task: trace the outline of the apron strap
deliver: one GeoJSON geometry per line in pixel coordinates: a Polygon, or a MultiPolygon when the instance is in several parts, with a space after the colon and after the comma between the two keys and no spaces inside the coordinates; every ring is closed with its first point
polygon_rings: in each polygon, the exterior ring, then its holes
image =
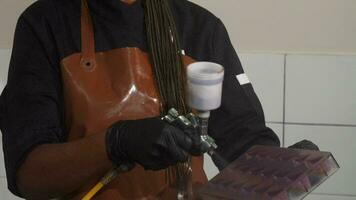
{"type": "Polygon", "coordinates": [[[94,69],[95,65],[96,65],[95,54],[95,44],[93,28],[91,17],[89,12],[89,8],[87,2],[87,0],[81,0],[81,49],[82,57],[80,63],[81,66],[86,69],[90,70],[94,69]]]}

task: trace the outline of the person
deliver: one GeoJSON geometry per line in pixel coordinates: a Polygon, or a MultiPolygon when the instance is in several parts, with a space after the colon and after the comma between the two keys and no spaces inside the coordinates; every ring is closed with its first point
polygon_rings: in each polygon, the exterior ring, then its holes
{"type": "MultiPolygon", "coordinates": [[[[159,119],[171,106],[183,113],[191,112],[185,101],[185,80],[184,65],[198,61],[217,62],[225,67],[221,108],[212,111],[209,121],[209,135],[213,137],[218,145],[217,152],[230,163],[255,144],[279,146],[280,142],[274,132],[266,126],[262,108],[250,82],[239,82],[238,78],[245,75],[238,57],[231,43],[226,29],[220,19],[201,7],[186,0],[39,0],[24,11],[18,20],[11,59],[7,84],[1,96],[1,127],[8,186],[15,195],[30,199],[48,199],[52,198],[79,199],[114,165],[136,163],[134,168],[118,177],[94,197],[98,199],[168,199],[173,198],[167,171],[189,160],[189,154],[200,155],[193,150],[200,147],[181,130],[159,119]]],[[[203,169],[202,156],[193,156],[191,162],[193,184],[202,184],[207,181],[203,169]]]]}

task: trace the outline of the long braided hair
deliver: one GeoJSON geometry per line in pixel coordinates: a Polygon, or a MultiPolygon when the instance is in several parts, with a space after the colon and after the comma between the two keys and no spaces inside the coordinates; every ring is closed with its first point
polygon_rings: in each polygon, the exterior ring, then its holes
{"type": "MultiPolygon", "coordinates": [[[[185,70],[182,58],[179,36],[175,22],[168,0],[145,0],[144,2],[145,20],[148,44],[153,73],[160,98],[161,104],[161,114],[167,113],[169,109],[173,107],[183,114],[185,114],[190,111],[186,103],[186,96],[185,87],[186,79],[185,70]]],[[[166,172],[166,176],[168,184],[176,184],[180,188],[185,188],[190,186],[184,181],[191,178],[191,173],[190,169],[191,163],[190,157],[188,162],[171,167],[166,172]]]]}
{"type": "Polygon", "coordinates": [[[177,30],[174,19],[167,0],[144,0],[145,19],[146,29],[151,62],[153,67],[153,72],[161,102],[161,114],[165,114],[170,108],[174,107],[181,113],[186,113],[188,110],[185,97],[185,81],[186,83],[185,71],[182,59],[179,36],[177,30]]]}

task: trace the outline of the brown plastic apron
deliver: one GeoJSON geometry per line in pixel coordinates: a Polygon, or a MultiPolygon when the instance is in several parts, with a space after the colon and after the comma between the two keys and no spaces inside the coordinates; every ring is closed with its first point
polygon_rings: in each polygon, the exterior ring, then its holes
{"type": "MultiPolygon", "coordinates": [[[[104,52],[95,52],[94,37],[90,15],[86,2],[82,1],[81,18],[81,30],[82,52],[71,55],[65,58],[61,62],[65,107],[66,130],[69,134],[69,140],[76,140],[97,133],[103,132],[113,123],[119,120],[128,120],[152,117],[159,115],[159,107],[160,103],[154,81],[148,55],[137,48],[125,48],[115,49],[104,52]]],[[[110,184],[103,189],[100,193],[95,196],[95,199],[113,199],[118,200],[125,199],[175,199],[176,195],[174,190],[170,188],[166,180],[166,175],[165,170],[157,171],[145,171],[142,167],[138,166],[131,171],[120,175],[110,184]]],[[[201,184],[207,181],[206,176],[203,170],[203,157],[197,157],[192,159],[193,179],[193,184],[201,184]]],[[[98,179],[83,187],[74,199],[80,199],[98,179]]],[[[194,61],[185,55],[183,59],[186,66],[194,61]]]]}

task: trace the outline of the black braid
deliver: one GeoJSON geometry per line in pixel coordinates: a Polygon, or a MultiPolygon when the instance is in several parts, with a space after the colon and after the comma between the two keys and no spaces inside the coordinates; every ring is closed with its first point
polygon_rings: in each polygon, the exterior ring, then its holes
{"type": "MultiPolygon", "coordinates": [[[[180,113],[185,114],[190,111],[186,103],[186,98],[185,86],[186,78],[185,69],[182,58],[179,38],[173,15],[169,6],[168,0],[144,0],[145,20],[147,35],[147,39],[149,48],[151,63],[153,67],[153,72],[160,98],[161,104],[161,115],[166,114],[170,108],[176,108],[180,113]]],[[[169,168],[166,172],[166,178],[168,183],[172,184],[176,183],[179,189],[190,187],[184,180],[189,180],[191,177],[190,167],[191,163],[191,158],[189,158],[188,162],[184,164],[178,164],[175,166],[169,168]]]]}
{"type": "Polygon", "coordinates": [[[182,59],[179,39],[174,19],[167,0],[146,0],[144,4],[145,10],[145,21],[151,62],[153,67],[153,72],[161,102],[161,114],[165,114],[170,108],[174,107],[181,113],[187,113],[188,110],[186,105],[185,92],[185,71],[182,59]]]}

